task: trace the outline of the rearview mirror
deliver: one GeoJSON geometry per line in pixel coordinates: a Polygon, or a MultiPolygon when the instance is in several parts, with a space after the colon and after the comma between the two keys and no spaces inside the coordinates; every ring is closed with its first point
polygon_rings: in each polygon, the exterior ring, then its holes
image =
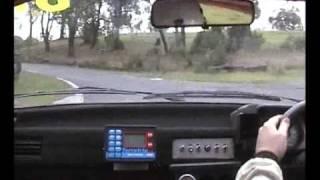
{"type": "Polygon", "coordinates": [[[248,25],[252,23],[254,19],[254,5],[252,1],[246,0],[157,0],[152,7],[151,18],[151,22],[154,27],[159,28],[177,27],[200,26],[204,27],[211,26],[219,26],[242,25],[248,25]]]}

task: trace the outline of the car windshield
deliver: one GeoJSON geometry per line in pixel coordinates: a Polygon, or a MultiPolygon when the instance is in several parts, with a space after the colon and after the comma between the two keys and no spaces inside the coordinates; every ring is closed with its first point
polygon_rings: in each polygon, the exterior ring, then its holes
{"type": "MultiPolygon", "coordinates": [[[[258,99],[267,102],[277,102],[269,98],[263,98],[255,96],[229,96],[241,92],[278,96],[304,100],[305,92],[305,2],[298,1],[272,0],[254,0],[255,10],[255,20],[251,25],[233,26],[220,26],[203,29],[199,27],[192,27],[157,29],[152,26],[150,21],[151,7],[155,0],[71,0],[69,6],[56,12],[50,12],[34,1],[26,2],[14,7],[14,60],[15,76],[14,81],[15,107],[48,106],[59,104],[98,103],[167,102],[182,101],[187,102],[246,102],[251,103],[258,99]],[[230,92],[217,97],[211,92],[230,92]],[[180,93],[177,99],[173,93],[180,93]],[[160,94],[166,93],[165,97],[160,94]]],[[[60,1],[52,0],[50,4],[56,4],[60,1]]]]}

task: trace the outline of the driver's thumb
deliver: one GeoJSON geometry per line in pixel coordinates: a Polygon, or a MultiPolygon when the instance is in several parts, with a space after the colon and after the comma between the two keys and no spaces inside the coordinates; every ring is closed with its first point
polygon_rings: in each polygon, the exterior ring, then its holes
{"type": "Polygon", "coordinates": [[[288,118],[284,118],[283,120],[282,118],[279,128],[279,132],[284,135],[287,136],[288,132],[288,129],[290,125],[290,120],[288,118]]]}

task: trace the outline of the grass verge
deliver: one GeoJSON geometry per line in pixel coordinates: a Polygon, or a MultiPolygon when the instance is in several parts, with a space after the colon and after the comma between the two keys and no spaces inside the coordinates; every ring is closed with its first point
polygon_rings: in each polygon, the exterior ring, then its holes
{"type": "Polygon", "coordinates": [[[270,72],[220,72],[211,74],[207,73],[182,72],[164,73],[166,74],[161,75],[161,78],[166,79],[176,80],[193,81],[205,82],[240,83],[253,83],[257,84],[268,83],[282,83],[294,81],[300,81],[298,80],[304,81],[304,69],[296,69],[294,70],[289,70],[282,74],[277,74],[270,72]]]}
{"type": "MultiPolygon", "coordinates": [[[[60,90],[68,88],[70,88],[70,86],[63,82],[52,77],[37,74],[28,72],[22,72],[20,75],[18,80],[15,80],[14,85],[14,94],[28,93],[32,93],[38,91],[45,91],[60,90]]],[[[15,107],[36,106],[47,105],[52,103],[57,100],[64,98],[64,96],[57,96],[50,95],[46,96],[40,96],[30,97],[15,99],[15,107]]]]}

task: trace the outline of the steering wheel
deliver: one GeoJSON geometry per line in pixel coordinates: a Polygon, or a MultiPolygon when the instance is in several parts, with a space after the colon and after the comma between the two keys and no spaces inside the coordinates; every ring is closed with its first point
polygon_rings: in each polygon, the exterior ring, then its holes
{"type": "Polygon", "coordinates": [[[290,119],[290,123],[288,139],[288,150],[286,155],[284,159],[289,159],[293,160],[293,159],[303,163],[305,162],[305,117],[304,119],[305,111],[305,101],[301,101],[290,108],[283,114],[283,117],[287,117],[290,119]],[[289,142],[291,142],[290,144],[289,146],[289,142]]]}

